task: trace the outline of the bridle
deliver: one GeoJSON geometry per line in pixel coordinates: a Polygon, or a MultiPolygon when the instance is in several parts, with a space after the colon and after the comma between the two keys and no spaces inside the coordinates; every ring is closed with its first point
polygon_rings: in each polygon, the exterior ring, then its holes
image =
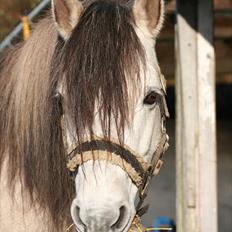
{"type": "Polygon", "coordinates": [[[67,145],[67,139],[65,135],[65,131],[66,127],[63,115],[61,121],[63,140],[65,146],[67,167],[70,172],[70,175],[74,180],[78,172],[78,167],[91,160],[104,160],[121,167],[128,175],[131,179],[133,183],[137,186],[139,194],[139,201],[136,208],[136,218],[142,216],[146,211],[148,207],[142,207],[145,197],[146,199],[148,186],[153,176],[158,174],[161,168],[163,163],[162,158],[169,145],[168,144],[168,136],[166,132],[165,123],[166,119],[169,115],[165,97],[165,92],[163,92],[159,105],[161,113],[161,136],[157,147],[153,155],[151,162],[149,164],[142,156],[138,154],[130,148],[125,145],[122,145],[115,141],[111,139],[110,141],[100,137],[94,137],[89,141],[85,141],[79,144],[74,143],[70,145],[67,145]]]}

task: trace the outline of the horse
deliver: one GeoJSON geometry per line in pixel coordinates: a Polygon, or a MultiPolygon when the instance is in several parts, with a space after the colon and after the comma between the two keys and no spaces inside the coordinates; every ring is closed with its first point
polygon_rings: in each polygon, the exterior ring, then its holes
{"type": "Polygon", "coordinates": [[[148,184],[154,173],[158,173],[162,163],[162,156],[168,145],[168,139],[164,122],[168,114],[165,99],[165,81],[158,64],[155,48],[156,40],[164,22],[164,0],[53,0],[50,12],[37,23],[30,38],[7,51],[0,63],[0,208],[0,231],[11,232],[77,231],[100,232],[127,232],[141,208],[142,202],[146,195],[148,184]],[[141,198],[136,208],[136,198],[141,198]]]}

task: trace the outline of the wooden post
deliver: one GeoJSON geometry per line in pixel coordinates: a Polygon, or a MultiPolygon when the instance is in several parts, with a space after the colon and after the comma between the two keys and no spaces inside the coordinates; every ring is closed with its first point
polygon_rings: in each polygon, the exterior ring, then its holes
{"type": "Polygon", "coordinates": [[[176,51],[177,69],[176,82],[176,103],[177,125],[176,129],[177,147],[176,163],[177,175],[177,192],[176,197],[177,219],[177,228],[178,232],[204,232],[208,231],[213,232],[217,232],[217,195],[216,172],[216,131],[215,108],[215,60],[213,44],[213,0],[177,0],[176,51]]]}

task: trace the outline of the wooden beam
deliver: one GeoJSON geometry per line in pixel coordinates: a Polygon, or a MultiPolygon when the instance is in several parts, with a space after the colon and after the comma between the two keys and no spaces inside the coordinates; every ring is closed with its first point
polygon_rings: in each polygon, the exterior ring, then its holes
{"type": "MultiPolygon", "coordinates": [[[[216,82],[217,85],[232,85],[232,74],[230,73],[226,73],[222,75],[220,75],[218,76],[216,82]]],[[[176,86],[176,82],[174,78],[172,77],[174,76],[166,76],[166,81],[167,87],[174,87],[176,86]]]]}
{"type": "Polygon", "coordinates": [[[177,215],[177,226],[179,232],[203,232],[208,231],[213,232],[217,232],[217,202],[216,198],[217,194],[216,186],[216,143],[215,100],[215,60],[213,44],[213,8],[211,0],[177,0],[177,23],[176,44],[177,64],[176,87],[176,96],[177,104],[176,108],[177,118],[176,137],[177,153],[176,158],[177,180],[177,195],[176,199],[177,215]]]}
{"type": "MultiPolygon", "coordinates": [[[[218,10],[218,9],[221,10],[232,10],[232,1],[230,0],[212,0],[214,3],[214,8],[218,10]]],[[[174,0],[167,0],[166,5],[167,11],[170,12],[175,11],[176,7],[176,1],[174,0]]]]}
{"type": "Polygon", "coordinates": [[[232,9],[232,4],[231,0],[214,0],[214,7],[217,9],[232,9]]]}

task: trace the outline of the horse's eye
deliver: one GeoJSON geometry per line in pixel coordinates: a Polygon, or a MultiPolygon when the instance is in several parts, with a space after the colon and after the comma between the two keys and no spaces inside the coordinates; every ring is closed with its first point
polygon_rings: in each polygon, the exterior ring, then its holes
{"type": "Polygon", "coordinates": [[[145,104],[150,105],[154,105],[152,104],[156,103],[157,97],[157,92],[156,94],[153,90],[153,92],[149,93],[145,98],[143,102],[145,104]]]}

